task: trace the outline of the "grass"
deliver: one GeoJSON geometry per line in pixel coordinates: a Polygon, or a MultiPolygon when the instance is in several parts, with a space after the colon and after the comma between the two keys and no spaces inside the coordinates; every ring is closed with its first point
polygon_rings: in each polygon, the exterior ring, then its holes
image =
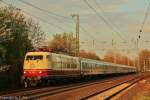
{"type": "Polygon", "coordinates": [[[148,93],[148,94],[140,96],[137,100],[150,100],[150,93],[148,93]]]}

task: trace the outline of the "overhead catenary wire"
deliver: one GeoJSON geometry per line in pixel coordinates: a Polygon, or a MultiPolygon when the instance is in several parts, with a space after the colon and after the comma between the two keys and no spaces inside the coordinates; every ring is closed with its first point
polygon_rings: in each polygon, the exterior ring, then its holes
{"type": "Polygon", "coordinates": [[[141,33],[138,34],[137,41],[136,46],[137,44],[137,49],[139,52],[139,42],[141,38],[142,33],[141,35],[142,32],[143,34],[143,29],[148,16],[150,8],[150,2],[147,7],[143,21],[141,27],[139,31],[141,33]]]}
{"type": "Polygon", "coordinates": [[[102,42],[97,39],[87,31],[84,29],[85,28],[80,25],[80,28],[91,37],[89,38],[92,38],[92,40],[96,40],[97,42],[94,43],[100,42],[102,42]]]}
{"type": "Polygon", "coordinates": [[[71,18],[61,15],[58,14],[47,10],[41,8],[30,3],[26,1],[22,0],[17,0],[19,1],[33,7],[34,8],[40,10],[40,11],[48,13],[48,14],[56,16],[67,20],[71,21],[71,18]]]}
{"type": "MultiPolygon", "coordinates": [[[[101,11],[104,15],[105,11],[104,10],[102,7],[99,2],[100,2],[100,0],[99,1],[98,3],[97,0],[93,0],[93,1],[96,5],[101,11]]],[[[113,27],[119,31],[120,31],[120,30],[116,24],[114,24],[114,23],[108,16],[104,16],[113,26],[113,27]]],[[[127,38],[128,38],[125,34],[123,35],[127,38]]],[[[121,33],[123,33],[122,31],[121,33]]]]}
{"type": "MultiPolygon", "coordinates": [[[[29,13],[26,11],[22,9],[21,10],[21,11],[28,15],[33,17],[45,23],[52,25],[52,26],[64,31],[65,33],[65,30],[63,28],[56,25],[48,21],[34,15],[30,13],[29,13]]],[[[5,2],[4,1],[2,2],[6,4],[9,5],[9,4],[5,2]]],[[[55,33],[56,33],[56,32],[55,31],[55,33]]]]}
{"type": "MultiPolygon", "coordinates": [[[[29,15],[29,16],[33,16],[34,18],[38,19],[43,22],[51,25],[54,27],[59,29],[65,31],[63,28],[56,25],[53,24],[55,23],[52,23],[44,19],[34,15],[26,11],[21,9],[22,11],[23,12],[29,15]]],[[[85,30],[83,26],[81,26],[82,31],[83,31],[88,34],[89,34],[90,38],[92,38],[92,41],[93,39],[96,40],[86,29],[85,30]]],[[[87,36],[88,35],[84,36],[87,37],[87,36]]],[[[9,5],[8,2],[7,4],[9,5]]],[[[95,43],[97,43],[96,41],[95,43]]],[[[6,3],[5,2],[5,4],[6,4],[6,3]]]]}
{"type": "MultiPolygon", "coordinates": [[[[100,41],[94,37],[94,36],[89,33],[91,32],[88,32],[80,23],[80,28],[82,31],[90,36],[89,39],[93,41],[94,40],[98,41],[94,43],[100,42],[101,44],[101,41],[100,41]]],[[[83,36],[86,37],[88,35],[83,36]]],[[[74,20],[73,20],[74,22],[76,21],[74,20]]]]}
{"type": "Polygon", "coordinates": [[[109,21],[106,20],[102,15],[98,13],[96,9],[89,4],[87,0],[84,0],[84,1],[87,5],[87,6],[93,10],[96,14],[98,17],[98,18],[102,19],[107,26],[114,32],[113,35],[115,33],[119,38],[125,41],[126,41],[113,27],[109,22],[109,21]]]}
{"type": "Polygon", "coordinates": [[[66,30],[61,27],[57,25],[56,25],[53,23],[43,19],[32,14],[27,12],[24,10],[21,11],[29,15],[30,16],[31,16],[39,20],[52,26],[56,28],[65,32],[65,31],[66,30]]]}
{"type": "MultiPolygon", "coordinates": [[[[20,0],[18,0],[24,3],[37,9],[43,12],[45,12],[59,17],[65,18],[70,21],[71,20],[67,17],[60,15],[54,13],[41,8],[34,5],[26,1],[20,0]]],[[[85,31],[85,30],[80,24],[81,29],[86,33],[93,37],[93,36],[88,33],[90,32],[85,31]]],[[[58,19],[56,17],[53,18],[58,19]]]]}
{"type": "Polygon", "coordinates": [[[149,13],[150,7],[150,2],[147,7],[147,10],[146,10],[144,18],[140,29],[140,32],[142,32],[146,21],[149,13]]]}
{"type": "MultiPolygon", "coordinates": [[[[40,10],[40,11],[48,13],[59,17],[64,18],[70,21],[71,21],[69,18],[61,15],[59,15],[53,12],[51,12],[47,10],[41,8],[30,3],[26,1],[20,0],[19,1],[33,7],[34,8],[40,10]]],[[[93,37],[95,41],[96,40],[98,39],[96,39],[91,35],[88,33],[90,32],[87,32],[84,28],[80,26],[83,31],[88,34],[91,36],[89,37],[93,37]]],[[[57,19],[59,18],[54,17],[52,17],[58,21],[57,19]]]]}
{"type": "MultiPolygon", "coordinates": [[[[53,23],[43,19],[32,14],[22,9],[18,9],[20,10],[24,13],[39,20],[52,26],[59,29],[59,30],[63,30],[65,33],[65,30],[61,27],[57,25],[56,25],[53,23]]],[[[11,5],[7,3],[8,2],[3,1],[1,1],[7,5],[11,5]]],[[[55,33],[56,33],[56,32],[55,31],[55,33]]],[[[85,37],[84,36],[84,38],[85,38],[85,37]]],[[[87,41],[87,38],[86,39],[87,41]]]]}
{"type": "MultiPolygon", "coordinates": [[[[59,26],[54,24],[54,23],[48,21],[36,16],[30,13],[29,13],[26,11],[22,9],[17,8],[20,10],[24,13],[35,18],[39,20],[52,26],[53,27],[54,27],[61,30],[66,31],[61,27],[59,26]]],[[[2,0],[0,1],[7,5],[13,5],[11,4],[10,4],[2,0]]]]}
{"type": "MultiPolygon", "coordinates": [[[[23,2],[22,3],[27,5],[37,10],[42,12],[43,13],[48,14],[50,17],[54,19],[58,22],[63,24],[64,26],[64,23],[62,22],[69,23],[67,22],[68,20],[70,24],[71,23],[72,23],[72,22],[71,18],[58,14],[48,10],[41,8],[34,4],[32,4],[26,1],[20,0],[17,1],[23,2]],[[64,19],[65,19],[65,21],[61,20],[64,19]],[[60,20],[60,18],[61,18],[61,19],[60,20]]],[[[66,24],[68,25],[66,26],[73,27],[69,24],[66,24]]]]}
{"type": "Polygon", "coordinates": [[[87,0],[82,0],[86,3],[84,4],[87,4],[88,7],[95,12],[99,19],[100,17],[101,21],[102,19],[103,21],[114,33],[112,34],[115,34],[122,40],[126,41],[126,39],[125,39],[114,29],[112,25],[110,25],[110,24],[103,16],[98,13],[96,9],[92,6],[91,6],[87,0]]]}
{"type": "MultiPolygon", "coordinates": [[[[29,6],[33,7],[34,8],[43,12],[45,12],[51,15],[55,15],[55,16],[60,17],[64,19],[64,18],[70,22],[71,22],[71,20],[69,19],[69,17],[67,17],[57,14],[53,12],[50,12],[51,11],[46,10],[39,7],[38,7],[28,2],[27,1],[19,0],[20,2],[27,4],[29,6]]],[[[60,19],[57,18],[55,17],[53,17],[55,19],[60,22],[60,19]]],[[[83,28],[81,28],[84,31],[84,29],[83,28]]],[[[68,25],[70,27],[70,25],[68,25]]],[[[52,16],[51,17],[52,17],[52,16]]],[[[73,21],[72,21],[73,22],[73,21]]]]}
{"type": "MultiPolygon", "coordinates": [[[[52,19],[56,19],[54,20],[56,21],[63,24],[64,25],[63,21],[64,22],[66,23],[66,21],[69,21],[69,23],[72,23],[72,20],[68,17],[61,15],[55,13],[47,10],[39,7],[34,4],[32,4],[26,1],[21,0],[17,0],[20,1],[22,3],[27,5],[37,10],[42,12],[43,13],[48,14],[52,19]],[[65,21],[61,20],[63,19],[67,19],[65,21]],[[59,18],[58,19],[58,17],[59,17],[59,18]],[[60,20],[60,18],[61,18],[61,19],[60,20]]],[[[73,27],[69,24],[64,24],[70,27],[73,27]]]]}

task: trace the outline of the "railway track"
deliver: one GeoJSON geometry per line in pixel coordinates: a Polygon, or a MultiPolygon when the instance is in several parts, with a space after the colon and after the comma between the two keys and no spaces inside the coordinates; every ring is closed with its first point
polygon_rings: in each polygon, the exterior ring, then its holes
{"type": "Polygon", "coordinates": [[[113,100],[117,99],[117,96],[124,92],[126,90],[130,88],[135,85],[135,84],[141,80],[142,80],[147,77],[143,76],[141,77],[136,78],[129,80],[128,80],[124,82],[116,84],[116,85],[106,89],[102,91],[97,92],[85,97],[81,98],[81,100],[99,100],[97,99],[104,100],[113,100]]]}
{"type": "Polygon", "coordinates": [[[66,92],[75,90],[88,87],[93,86],[99,84],[103,84],[108,83],[115,80],[121,80],[122,78],[127,79],[130,77],[132,77],[132,79],[136,77],[138,77],[138,75],[126,75],[128,76],[116,77],[109,79],[105,80],[101,80],[93,82],[86,82],[74,84],[64,86],[54,87],[46,87],[44,88],[31,90],[27,91],[28,90],[24,91],[23,91],[15,93],[5,95],[1,95],[1,97],[5,97],[14,96],[20,99],[34,99],[46,97],[48,96],[49,98],[49,96],[52,97],[54,96],[53,100],[57,94],[65,93],[66,92]]]}
{"type": "Polygon", "coordinates": [[[75,81],[75,85],[73,82],[73,84],[69,83],[65,84],[65,86],[61,84],[59,85],[56,84],[56,85],[52,87],[50,86],[35,87],[25,88],[21,88],[10,90],[1,91],[0,94],[0,96],[5,95],[17,95],[18,96],[20,94],[28,94],[30,92],[41,91],[45,90],[43,91],[47,91],[47,88],[51,88],[52,90],[55,89],[53,90],[58,89],[59,89],[72,86],[77,85],[85,84],[85,83],[98,81],[102,81],[110,78],[115,78],[113,79],[117,78],[114,76],[112,77],[108,77],[104,79],[99,79],[95,80],[97,79],[91,80],[86,81],[88,80],[85,81],[75,81]]]}
{"type": "MultiPolygon", "coordinates": [[[[41,98],[40,96],[41,100],[67,100],[65,99],[70,100],[77,100],[81,99],[82,100],[89,99],[89,98],[91,95],[91,93],[93,97],[93,94],[97,94],[97,93],[105,91],[110,89],[118,85],[119,87],[119,85],[128,81],[134,80],[135,79],[139,79],[137,78],[144,76],[143,75],[139,75],[135,76],[131,76],[119,78],[115,80],[113,79],[114,80],[104,81],[106,82],[101,82],[98,84],[94,84],[89,86],[77,88],[72,89],[63,91],[57,91],[57,93],[51,94],[46,93],[48,94],[44,96],[48,96],[49,97],[44,97],[43,95],[43,99],[41,95],[41,98]]],[[[107,100],[111,99],[109,98],[105,99],[107,100]]]]}
{"type": "Polygon", "coordinates": [[[30,88],[21,88],[15,89],[17,88],[10,90],[11,89],[5,90],[0,92],[0,97],[2,95],[6,95],[16,93],[20,93],[18,92],[25,91],[23,92],[28,91],[39,89],[41,89],[41,87],[32,87],[30,88]]]}

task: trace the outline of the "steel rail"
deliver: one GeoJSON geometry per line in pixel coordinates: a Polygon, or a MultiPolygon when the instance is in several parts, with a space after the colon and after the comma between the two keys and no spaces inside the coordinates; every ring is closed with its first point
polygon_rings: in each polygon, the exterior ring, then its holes
{"type": "Polygon", "coordinates": [[[148,76],[144,77],[146,76],[139,76],[141,77],[136,77],[133,79],[128,80],[124,82],[119,83],[114,86],[108,88],[98,92],[92,94],[85,97],[81,98],[81,100],[86,100],[98,95],[102,95],[101,94],[115,88],[122,85],[126,83],[131,83],[127,86],[126,86],[120,90],[116,91],[118,92],[113,93],[109,96],[107,96],[103,99],[105,100],[109,100],[121,93],[125,90],[129,88],[135,84],[139,81],[147,77],[148,76]]]}

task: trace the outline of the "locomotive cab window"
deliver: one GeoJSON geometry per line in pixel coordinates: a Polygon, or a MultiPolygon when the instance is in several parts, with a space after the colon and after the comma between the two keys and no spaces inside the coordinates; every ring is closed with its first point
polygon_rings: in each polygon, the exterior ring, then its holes
{"type": "Polygon", "coordinates": [[[43,60],[43,56],[41,55],[28,55],[26,58],[26,60],[43,60]]]}

